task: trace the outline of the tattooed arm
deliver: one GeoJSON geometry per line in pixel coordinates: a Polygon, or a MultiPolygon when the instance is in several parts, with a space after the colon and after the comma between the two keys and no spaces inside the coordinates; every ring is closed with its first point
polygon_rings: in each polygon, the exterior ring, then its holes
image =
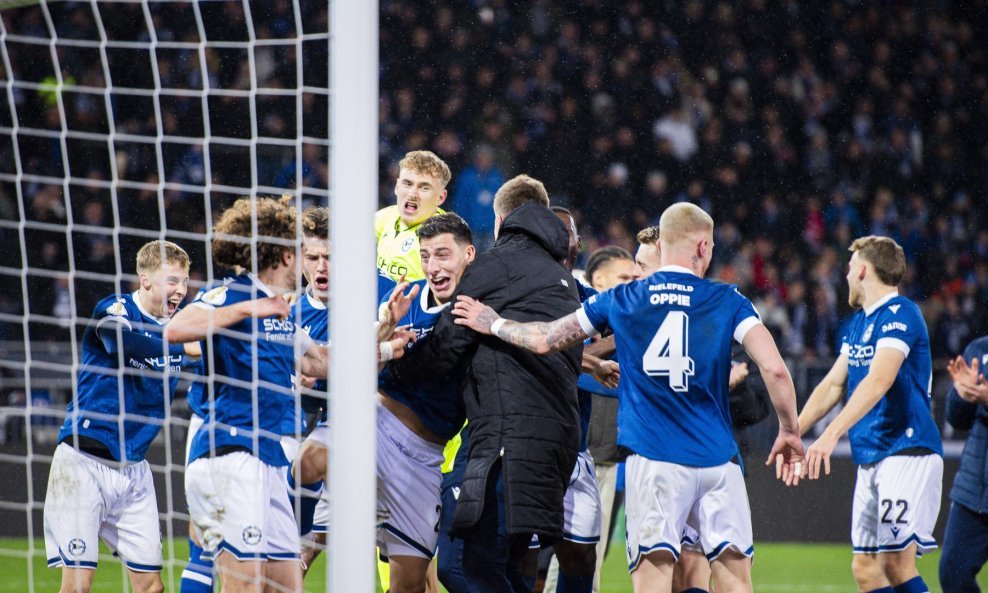
{"type": "Polygon", "coordinates": [[[569,348],[581,344],[589,336],[582,328],[575,312],[553,322],[534,322],[524,323],[507,320],[499,317],[493,309],[468,296],[460,295],[452,310],[455,317],[454,323],[466,326],[481,334],[494,335],[506,342],[538,354],[546,354],[569,348]]]}

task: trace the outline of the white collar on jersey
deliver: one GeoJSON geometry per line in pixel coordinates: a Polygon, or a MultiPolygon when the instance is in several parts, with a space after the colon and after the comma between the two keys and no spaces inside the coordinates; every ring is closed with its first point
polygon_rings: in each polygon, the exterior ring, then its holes
{"type": "Polygon", "coordinates": [[[683,273],[692,275],[696,276],[695,272],[687,268],[681,266],[675,265],[667,265],[659,268],[658,272],[670,272],[683,273]]]}
{"type": "Polygon", "coordinates": [[[275,296],[276,293],[263,282],[253,273],[248,273],[248,276],[252,281],[257,288],[264,293],[267,297],[275,296]]]}
{"type": "Polygon", "coordinates": [[[450,304],[449,302],[437,305],[431,308],[429,306],[429,300],[430,288],[428,282],[426,282],[423,287],[420,293],[420,306],[423,312],[431,314],[440,312],[450,304]]]}
{"type": "Polygon", "coordinates": [[[153,315],[144,308],[140,300],[139,295],[139,290],[132,292],[132,299],[139,310],[144,316],[152,319],[160,325],[165,325],[169,319],[167,318],[163,318],[153,315]]]}
{"type": "Polygon", "coordinates": [[[326,303],[312,295],[308,288],[304,293],[311,307],[318,310],[326,310],[326,303]]]}
{"type": "Polygon", "coordinates": [[[866,316],[870,316],[872,314],[880,307],[895,297],[899,296],[898,290],[893,290],[878,301],[874,303],[866,309],[864,311],[866,316]]]}

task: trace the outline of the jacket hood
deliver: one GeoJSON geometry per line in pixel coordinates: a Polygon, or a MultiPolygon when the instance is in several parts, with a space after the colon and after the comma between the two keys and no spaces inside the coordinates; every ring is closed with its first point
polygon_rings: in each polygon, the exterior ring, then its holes
{"type": "Polygon", "coordinates": [[[562,221],[548,208],[537,203],[531,202],[521,206],[511,213],[504,219],[500,228],[499,238],[506,237],[511,234],[523,234],[528,236],[549,252],[554,259],[561,260],[568,256],[569,238],[569,233],[562,221]]]}

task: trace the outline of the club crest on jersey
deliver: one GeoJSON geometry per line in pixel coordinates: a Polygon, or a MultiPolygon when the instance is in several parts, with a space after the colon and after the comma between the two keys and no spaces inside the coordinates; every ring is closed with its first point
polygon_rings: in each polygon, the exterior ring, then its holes
{"type": "Polygon", "coordinates": [[[245,528],[242,533],[242,538],[245,544],[252,546],[255,546],[259,544],[261,540],[262,534],[261,530],[257,526],[250,525],[245,528]]]}
{"type": "Polygon", "coordinates": [[[118,316],[126,316],[127,314],[126,308],[123,299],[118,299],[105,310],[109,315],[118,316]]]}
{"type": "Polygon", "coordinates": [[[207,304],[215,306],[220,306],[226,301],[228,288],[227,286],[221,286],[210,290],[202,295],[201,301],[207,304]]]}
{"type": "Polygon", "coordinates": [[[68,548],[68,552],[72,555],[77,557],[83,555],[86,551],[87,547],[85,541],[79,538],[75,538],[69,541],[68,548]]]}
{"type": "Polygon", "coordinates": [[[874,327],[874,324],[870,324],[865,331],[862,337],[862,341],[865,342],[869,341],[872,335],[874,327]]]}
{"type": "Polygon", "coordinates": [[[411,248],[414,242],[414,238],[409,237],[404,240],[401,245],[401,251],[406,254],[411,248]]]}

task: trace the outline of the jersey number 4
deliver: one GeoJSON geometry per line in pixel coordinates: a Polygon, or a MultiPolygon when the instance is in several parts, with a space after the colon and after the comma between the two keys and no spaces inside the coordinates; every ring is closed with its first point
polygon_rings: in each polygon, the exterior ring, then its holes
{"type": "Polygon", "coordinates": [[[689,317],[684,311],[670,311],[649,344],[642,358],[643,369],[649,376],[668,376],[670,385],[673,390],[679,392],[686,392],[688,388],[688,377],[694,376],[694,361],[689,357],[688,338],[689,317]]]}

